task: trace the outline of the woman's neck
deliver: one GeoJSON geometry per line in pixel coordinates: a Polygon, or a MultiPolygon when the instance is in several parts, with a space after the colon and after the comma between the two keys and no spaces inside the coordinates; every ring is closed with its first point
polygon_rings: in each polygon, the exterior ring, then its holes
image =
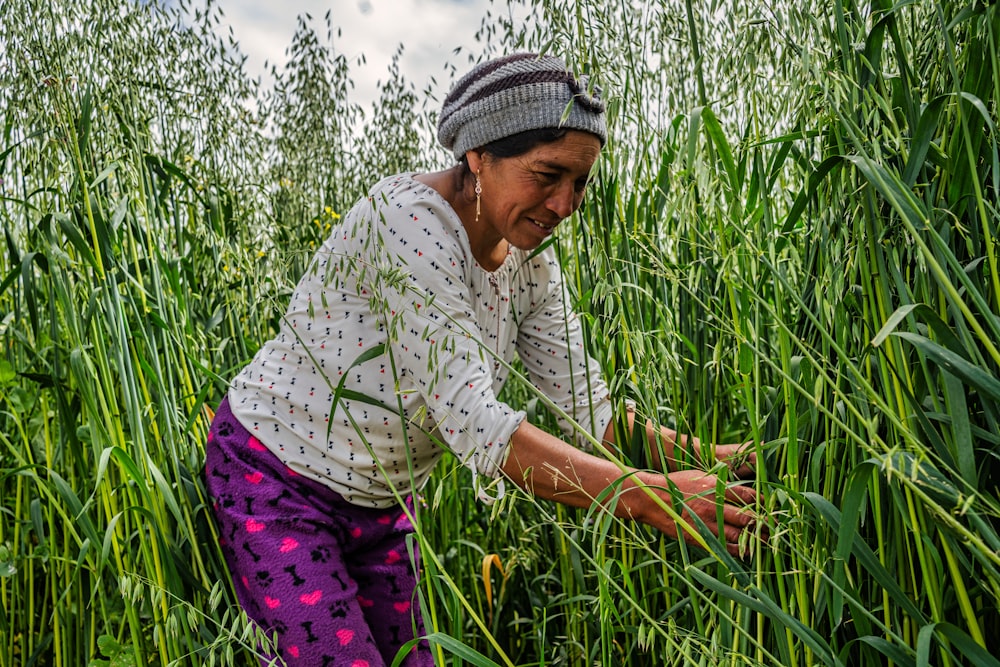
{"type": "Polygon", "coordinates": [[[493,272],[502,265],[508,253],[509,243],[489,225],[481,213],[477,217],[476,210],[476,200],[472,179],[468,178],[468,167],[463,163],[447,170],[425,174],[418,174],[414,178],[437,191],[451,206],[460,219],[468,237],[474,258],[486,271],[493,272]]]}

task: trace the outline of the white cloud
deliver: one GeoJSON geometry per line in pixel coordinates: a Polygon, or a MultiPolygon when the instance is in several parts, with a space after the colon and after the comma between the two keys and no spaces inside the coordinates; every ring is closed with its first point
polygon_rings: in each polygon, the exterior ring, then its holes
{"type": "Polygon", "coordinates": [[[444,66],[450,62],[463,71],[467,62],[466,53],[478,54],[484,48],[474,40],[490,4],[488,0],[320,0],[217,0],[224,14],[225,30],[230,26],[243,54],[247,56],[247,68],[251,76],[260,76],[266,85],[270,80],[265,63],[282,66],[286,61],[285,50],[290,44],[300,15],[312,15],[311,25],[322,40],[326,38],[323,17],[329,9],[335,33],[333,39],[333,50],[346,56],[351,64],[350,75],[355,84],[354,101],[368,106],[378,99],[378,81],[387,79],[391,57],[401,43],[404,47],[404,55],[400,63],[402,75],[420,91],[431,85],[432,76],[438,81],[434,89],[439,100],[449,79],[444,66]],[[464,53],[457,57],[453,52],[460,47],[464,53]],[[366,64],[356,62],[363,56],[366,64]]]}

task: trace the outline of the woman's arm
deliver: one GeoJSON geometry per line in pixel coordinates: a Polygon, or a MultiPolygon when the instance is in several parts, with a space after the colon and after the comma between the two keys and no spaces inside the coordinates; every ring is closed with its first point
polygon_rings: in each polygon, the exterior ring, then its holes
{"type": "Polygon", "coordinates": [[[740,534],[752,526],[757,517],[752,506],[759,500],[756,490],[745,486],[727,486],[723,498],[717,498],[718,477],[694,469],[663,474],[626,468],[624,472],[615,463],[581,451],[525,421],[514,432],[502,470],[509,478],[533,495],[575,507],[588,507],[611,485],[628,474],[621,484],[615,515],[645,523],[674,538],[681,537],[694,545],[698,542],[653,500],[641,486],[649,487],[688,524],[692,513],[696,514],[711,531],[722,536],[729,552],[738,556],[740,534]],[[669,489],[672,484],[683,498],[684,507],[674,507],[669,489]],[[723,526],[717,523],[718,503],[722,503],[723,526]]]}

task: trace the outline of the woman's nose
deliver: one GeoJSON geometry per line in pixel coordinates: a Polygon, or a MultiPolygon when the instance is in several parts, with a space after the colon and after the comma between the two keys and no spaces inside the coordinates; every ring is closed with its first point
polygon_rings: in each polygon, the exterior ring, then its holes
{"type": "Polygon", "coordinates": [[[568,218],[577,207],[577,202],[573,185],[570,181],[569,183],[560,184],[548,199],[547,204],[548,208],[562,219],[568,218]]]}

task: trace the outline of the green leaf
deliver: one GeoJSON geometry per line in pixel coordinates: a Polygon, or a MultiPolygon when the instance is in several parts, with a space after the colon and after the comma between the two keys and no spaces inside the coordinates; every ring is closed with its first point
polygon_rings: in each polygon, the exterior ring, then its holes
{"type": "Polygon", "coordinates": [[[732,193],[738,193],[741,189],[741,180],[729,143],[715,114],[709,107],[702,107],[701,116],[707,135],[715,146],[725,171],[732,193]]]}
{"type": "Polygon", "coordinates": [[[96,545],[100,540],[96,529],[88,514],[84,511],[84,507],[76,493],[62,476],[51,469],[47,471],[48,476],[56,490],[68,507],[68,515],[76,522],[88,539],[96,545]]]}
{"type": "MultiPolygon", "coordinates": [[[[849,474],[842,503],[842,511],[837,541],[836,555],[837,559],[845,563],[853,552],[856,533],[861,508],[867,496],[868,485],[873,474],[880,466],[878,461],[870,459],[856,466],[849,474]]],[[[838,568],[834,580],[843,588],[846,584],[846,567],[838,568]]]]}
{"type": "Polygon", "coordinates": [[[903,451],[896,451],[884,458],[883,467],[887,472],[893,472],[914,484],[932,500],[940,505],[942,511],[949,512],[960,504],[961,495],[956,486],[952,483],[931,463],[925,460],[918,460],[914,453],[903,451]]]}
{"type": "Polygon", "coordinates": [[[1000,402],[1000,381],[984,368],[974,365],[959,355],[949,350],[921,335],[907,332],[896,332],[892,334],[912,344],[940,367],[959,378],[969,385],[976,388],[995,402],[1000,402]]]}
{"type": "Polygon", "coordinates": [[[55,214],[54,218],[63,232],[77,252],[92,269],[97,270],[98,266],[96,257],[92,247],[89,241],[85,239],[74,220],[69,215],[63,214],[55,214]]]}
{"type": "MultiPolygon", "coordinates": [[[[344,372],[337,385],[331,403],[330,412],[331,416],[336,410],[342,399],[357,401],[390,410],[387,406],[373,398],[353,390],[343,388],[349,375],[347,371],[381,355],[386,351],[386,343],[381,343],[377,345],[367,349],[359,355],[344,372]]],[[[327,437],[330,432],[334,420],[330,419],[328,426],[327,437]]]]}
{"type": "Polygon", "coordinates": [[[0,544],[0,578],[7,578],[12,576],[17,572],[17,568],[15,564],[13,555],[7,545],[0,544]]]}
{"type": "Polygon", "coordinates": [[[1000,662],[993,653],[977,643],[964,631],[951,623],[941,622],[936,625],[936,631],[939,635],[943,635],[960,654],[969,659],[969,663],[986,667],[1000,667],[1000,662]]]}
{"type": "Polygon", "coordinates": [[[911,143],[910,152],[902,178],[903,182],[912,187],[925,161],[936,130],[942,108],[950,96],[942,95],[929,102],[921,112],[911,143]]]}
{"type": "Polygon", "coordinates": [[[795,227],[809,203],[813,198],[820,183],[826,178],[829,173],[843,164],[843,159],[836,155],[821,162],[809,176],[806,186],[800,191],[787,215],[780,231],[778,249],[780,250],[783,245],[782,239],[795,227]]]}
{"type": "Polygon", "coordinates": [[[688,567],[687,570],[690,575],[704,586],[742,606],[764,615],[774,622],[788,629],[807,646],[815,652],[818,658],[828,665],[841,666],[843,664],[818,633],[787,613],[763,591],[755,587],[749,587],[749,591],[755,594],[755,598],[736,590],[695,567],[688,567]]]}
{"type": "Polygon", "coordinates": [[[500,667],[500,665],[477,651],[448,635],[438,632],[422,638],[416,638],[401,646],[390,667],[399,667],[408,656],[411,649],[419,643],[422,639],[426,639],[431,646],[439,646],[455,656],[477,667],[500,667]]]}
{"type": "MultiPolygon", "coordinates": [[[[854,641],[868,645],[872,647],[883,655],[889,660],[901,667],[911,667],[915,665],[914,658],[900,647],[880,637],[870,636],[860,637],[854,641]]],[[[851,644],[848,644],[841,653],[842,657],[846,655],[851,644]]]]}
{"type": "Polygon", "coordinates": [[[0,358],[0,386],[7,386],[13,383],[16,377],[16,373],[12,364],[5,359],[0,358]]]}
{"type": "MultiPolygon", "coordinates": [[[[851,552],[858,560],[862,568],[871,576],[875,583],[883,588],[891,597],[894,603],[902,608],[905,613],[921,622],[926,622],[925,617],[882,564],[868,545],[862,540],[855,537],[851,546],[851,552]]],[[[828,523],[835,532],[839,533],[840,519],[840,511],[828,500],[815,492],[806,492],[801,495],[812,507],[814,511],[828,523]]]]}

